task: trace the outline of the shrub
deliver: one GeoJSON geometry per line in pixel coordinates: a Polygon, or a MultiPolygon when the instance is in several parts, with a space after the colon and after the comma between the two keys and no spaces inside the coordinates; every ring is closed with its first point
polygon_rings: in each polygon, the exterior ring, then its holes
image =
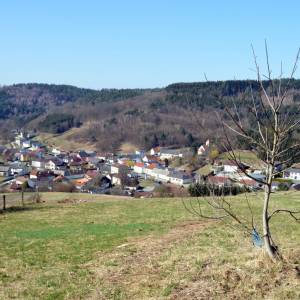
{"type": "Polygon", "coordinates": [[[69,193],[74,192],[76,188],[75,187],[72,183],[58,183],[53,186],[53,191],[56,192],[64,192],[69,193]]]}
{"type": "Polygon", "coordinates": [[[289,185],[289,184],[282,182],[278,184],[277,190],[280,191],[288,191],[290,186],[289,185]]]}
{"type": "Polygon", "coordinates": [[[189,193],[192,197],[210,196],[213,195],[218,196],[225,195],[223,196],[230,195],[235,195],[248,191],[247,188],[234,185],[230,186],[225,186],[221,187],[213,185],[196,183],[197,184],[191,184],[188,189],[189,193]]]}

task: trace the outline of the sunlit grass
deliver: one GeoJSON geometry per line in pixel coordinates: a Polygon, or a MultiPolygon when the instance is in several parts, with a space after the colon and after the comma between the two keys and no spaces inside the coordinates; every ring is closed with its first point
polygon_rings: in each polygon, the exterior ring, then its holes
{"type": "MultiPolygon", "coordinates": [[[[230,221],[215,222],[201,221],[205,226],[191,232],[191,227],[179,227],[187,222],[198,222],[197,218],[189,214],[183,207],[181,199],[134,199],[115,197],[102,197],[84,194],[49,193],[41,195],[45,203],[28,205],[26,210],[0,214],[0,299],[14,298],[21,299],[73,299],[104,296],[109,299],[129,299],[166,298],[182,289],[184,283],[189,287],[194,281],[210,286],[214,276],[218,281],[229,270],[241,277],[248,272],[255,272],[256,279],[248,282],[244,287],[239,284],[236,293],[246,293],[255,284],[269,271],[259,268],[261,255],[251,244],[251,236],[246,235],[230,221]],[[106,271],[121,275],[112,281],[106,271]],[[145,273],[142,282],[137,279],[141,272],[145,273]]],[[[287,215],[277,216],[272,223],[274,237],[281,247],[282,252],[293,260],[300,243],[300,225],[289,220],[287,215]]],[[[300,208],[299,193],[289,192],[275,195],[272,207],[291,207],[300,208]]],[[[236,212],[249,222],[251,220],[243,195],[231,199],[236,212]]],[[[256,219],[256,227],[260,230],[260,218],[259,213],[262,203],[254,194],[249,197],[256,219]]],[[[291,280],[289,293],[291,300],[297,293],[294,287],[295,279],[291,280]]],[[[280,296],[287,297],[283,287],[285,281],[276,288],[280,296]]],[[[253,296],[262,295],[258,287],[253,287],[253,296]]],[[[229,289],[236,289],[231,281],[226,283],[229,289]]],[[[274,275],[279,267],[270,267],[274,275]]]]}

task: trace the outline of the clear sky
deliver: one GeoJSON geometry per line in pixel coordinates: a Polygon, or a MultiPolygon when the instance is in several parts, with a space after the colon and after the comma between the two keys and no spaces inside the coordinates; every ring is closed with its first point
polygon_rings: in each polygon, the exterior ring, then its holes
{"type": "Polygon", "coordinates": [[[160,87],[176,82],[203,81],[205,72],[209,80],[242,79],[254,77],[250,44],[254,44],[259,60],[263,62],[264,38],[268,41],[273,69],[277,73],[282,59],[285,73],[288,73],[300,43],[300,1],[254,0],[248,1],[218,0],[118,0],[71,0],[18,0],[3,1],[0,4],[0,26],[1,30],[0,57],[0,84],[6,84],[29,82],[61,83],[93,88],[109,88],[160,87]]]}

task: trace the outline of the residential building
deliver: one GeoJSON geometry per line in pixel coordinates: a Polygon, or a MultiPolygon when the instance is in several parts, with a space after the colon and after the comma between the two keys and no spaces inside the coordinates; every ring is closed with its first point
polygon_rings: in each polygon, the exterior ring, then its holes
{"type": "Polygon", "coordinates": [[[298,168],[288,168],[290,169],[286,169],[283,173],[283,178],[288,179],[296,180],[300,180],[300,169],[298,168]]]}
{"type": "Polygon", "coordinates": [[[168,159],[173,159],[178,157],[182,158],[183,156],[183,154],[181,150],[179,149],[161,149],[160,152],[160,158],[161,160],[168,159]]]}
{"type": "Polygon", "coordinates": [[[187,184],[191,184],[193,181],[193,177],[185,172],[177,171],[173,170],[175,171],[171,171],[168,176],[169,178],[169,180],[168,181],[173,184],[179,185],[181,186],[187,184]]]}
{"type": "Polygon", "coordinates": [[[133,167],[133,171],[138,174],[142,174],[144,173],[145,165],[145,164],[141,162],[137,162],[133,167]]]}
{"type": "Polygon", "coordinates": [[[0,165],[0,176],[3,177],[7,177],[11,175],[11,167],[7,165],[0,165]]]}

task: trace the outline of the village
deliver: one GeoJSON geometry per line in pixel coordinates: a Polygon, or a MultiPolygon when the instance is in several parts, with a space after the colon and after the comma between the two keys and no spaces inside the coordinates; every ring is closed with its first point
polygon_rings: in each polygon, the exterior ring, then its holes
{"type": "MultiPolygon", "coordinates": [[[[169,196],[176,195],[184,190],[187,196],[189,186],[196,184],[205,184],[219,188],[226,187],[233,187],[246,188],[250,191],[255,191],[262,188],[261,182],[264,178],[264,167],[262,163],[251,164],[243,163],[239,165],[233,160],[227,159],[211,158],[209,154],[211,150],[209,139],[194,154],[190,148],[172,149],[156,146],[147,151],[139,150],[132,153],[103,153],[85,150],[70,152],[48,146],[37,140],[35,134],[17,129],[14,133],[14,141],[9,145],[0,147],[0,155],[2,159],[0,166],[0,187],[2,192],[30,191],[43,192],[77,192],[97,194],[128,195],[143,198],[157,196],[169,196]],[[196,161],[196,170],[191,169],[189,164],[191,160],[196,161]]],[[[272,190],[281,189],[297,188],[300,181],[300,169],[296,165],[283,172],[281,178],[277,178],[273,183],[272,190]]],[[[280,161],[276,166],[280,172],[280,161]]]]}

